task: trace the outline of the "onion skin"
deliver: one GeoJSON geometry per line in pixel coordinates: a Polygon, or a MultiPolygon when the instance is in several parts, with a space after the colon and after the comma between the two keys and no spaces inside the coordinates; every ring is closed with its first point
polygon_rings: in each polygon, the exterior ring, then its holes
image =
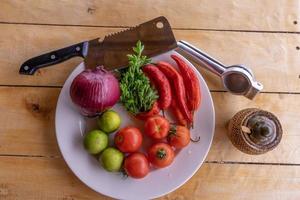
{"type": "Polygon", "coordinates": [[[105,70],[103,66],[101,66],[94,69],[87,69],[82,72],[75,77],[71,85],[70,90],[70,95],[73,102],[75,104],[80,108],[82,114],[86,116],[92,117],[97,115],[102,112],[110,108],[117,103],[120,97],[120,89],[118,80],[114,76],[113,74],[105,70]]]}

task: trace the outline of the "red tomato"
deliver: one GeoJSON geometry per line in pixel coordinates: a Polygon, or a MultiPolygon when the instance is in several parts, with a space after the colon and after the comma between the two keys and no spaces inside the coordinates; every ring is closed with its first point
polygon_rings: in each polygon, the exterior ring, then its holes
{"type": "Polygon", "coordinates": [[[149,162],[153,164],[154,166],[158,168],[162,168],[168,166],[173,162],[174,158],[174,152],[171,146],[165,143],[156,143],[149,148],[148,152],[148,156],[149,162]]]}
{"type": "Polygon", "coordinates": [[[168,141],[170,145],[176,148],[182,148],[186,146],[190,143],[190,133],[189,129],[184,126],[182,126],[176,125],[178,126],[171,127],[168,137],[168,141]]]}
{"type": "Polygon", "coordinates": [[[136,151],[141,147],[142,141],[142,134],[138,128],[130,126],[123,128],[116,134],[114,138],[114,142],[118,149],[123,152],[126,153],[131,153],[136,151]]]}
{"type": "Polygon", "coordinates": [[[149,163],[146,157],[143,153],[137,152],[135,153],[134,153],[125,158],[124,165],[125,172],[126,172],[128,176],[135,178],[142,178],[146,176],[149,172],[149,163]]]}
{"type": "Polygon", "coordinates": [[[145,134],[146,134],[152,138],[157,139],[161,139],[167,136],[169,131],[170,127],[169,121],[165,118],[161,116],[153,116],[155,117],[148,118],[146,122],[145,123],[145,131],[144,129],[145,134]]]}

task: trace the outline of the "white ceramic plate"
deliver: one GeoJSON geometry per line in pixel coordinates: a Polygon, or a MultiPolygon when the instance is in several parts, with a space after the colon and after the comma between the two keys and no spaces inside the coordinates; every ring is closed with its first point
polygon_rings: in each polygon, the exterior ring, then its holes
{"type": "MultiPolygon", "coordinates": [[[[195,113],[194,120],[194,129],[190,130],[193,137],[201,135],[201,140],[197,143],[191,143],[177,154],[175,159],[171,166],[157,170],[152,170],[144,179],[134,179],[130,178],[124,179],[120,173],[109,173],[104,170],[93,156],[89,155],[84,149],[82,143],[84,133],[89,130],[95,127],[94,120],[88,119],[79,114],[78,110],[73,104],[69,95],[69,89],[72,81],[77,74],[84,70],[84,65],[82,62],[70,75],[64,85],[61,92],[57,103],[55,124],[57,141],[61,152],[66,162],[75,175],[83,182],[95,191],[108,196],[119,199],[152,199],[166,194],[176,189],[182,185],[193,176],[193,175],[199,168],[205,159],[211,145],[214,133],[215,121],[214,107],[210,93],[204,80],[198,71],[194,68],[200,81],[202,98],[200,109],[195,113]]],[[[131,118],[119,103],[113,107],[122,117],[122,122],[121,127],[128,125],[133,125],[142,126],[138,123],[131,118]]],[[[175,64],[175,63],[170,57],[171,54],[178,54],[174,51],[172,51],[153,58],[153,62],[160,60],[175,64]]]]}

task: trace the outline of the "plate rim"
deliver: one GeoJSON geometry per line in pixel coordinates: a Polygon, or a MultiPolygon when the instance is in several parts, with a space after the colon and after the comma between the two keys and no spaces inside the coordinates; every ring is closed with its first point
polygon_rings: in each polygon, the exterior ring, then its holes
{"type": "MultiPolygon", "coordinates": [[[[186,177],[184,181],[183,181],[175,187],[158,195],[152,196],[151,195],[151,199],[161,197],[170,193],[176,190],[182,186],[194,176],[197,171],[198,171],[205,161],[210,150],[215,134],[215,110],[214,103],[212,98],[211,93],[206,82],[204,78],[197,68],[184,56],[178,52],[174,50],[160,54],[161,55],[166,54],[170,52],[176,53],[178,55],[186,61],[192,66],[194,70],[197,74],[203,81],[205,83],[204,86],[208,92],[208,96],[210,103],[211,101],[212,109],[212,120],[213,118],[212,125],[213,123],[212,130],[212,136],[207,148],[204,154],[203,160],[199,163],[195,169],[190,175],[186,177]]],[[[64,161],[75,176],[77,178],[85,185],[91,189],[99,194],[112,198],[123,199],[122,197],[103,192],[102,191],[100,192],[95,188],[91,185],[86,183],[73,169],[70,163],[68,163],[62,150],[61,145],[58,138],[58,131],[57,122],[58,118],[57,116],[59,111],[58,110],[58,106],[59,102],[63,95],[62,94],[63,88],[64,88],[67,81],[73,72],[80,66],[84,64],[84,62],[82,62],[77,65],[67,77],[61,90],[57,101],[55,112],[55,135],[56,139],[59,149],[60,152],[64,161]]]]}

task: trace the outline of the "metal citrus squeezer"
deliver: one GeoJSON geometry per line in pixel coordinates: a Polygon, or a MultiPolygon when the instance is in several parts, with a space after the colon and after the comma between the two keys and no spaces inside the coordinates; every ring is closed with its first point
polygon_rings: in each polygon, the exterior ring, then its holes
{"type": "Polygon", "coordinates": [[[223,64],[187,42],[183,41],[178,41],[177,45],[183,52],[187,54],[197,61],[200,62],[201,66],[205,68],[220,77],[223,85],[226,90],[234,94],[238,95],[242,95],[250,99],[252,99],[263,89],[263,85],[255,80],[253,73],[250,69],[242,65],[233,65],[228,67],[223,64]]]}

